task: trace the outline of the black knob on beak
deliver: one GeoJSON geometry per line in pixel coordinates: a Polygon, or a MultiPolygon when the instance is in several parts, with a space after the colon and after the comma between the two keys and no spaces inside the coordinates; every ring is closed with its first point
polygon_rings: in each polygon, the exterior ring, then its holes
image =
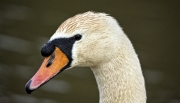
{"type": "Polygon", "coordinates": [[[41,55],[45,57],[47,57],[51,55],[54,51],[55,49],[55,44],[54,46],[52,42],[48,42],[42,46],[41,51],[41,55]]]}

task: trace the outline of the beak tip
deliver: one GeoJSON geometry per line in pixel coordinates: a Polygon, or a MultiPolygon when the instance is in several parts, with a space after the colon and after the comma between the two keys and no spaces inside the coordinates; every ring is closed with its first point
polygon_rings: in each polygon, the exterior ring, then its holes
{"type": "Polygon", "coordinates": [[[26,92],[29,94],[31,94],[33,91],[34,90],[30,88],[30,85],[32,81],[31,79],[30,81],[28,81],[25,87],[26,92]]]}

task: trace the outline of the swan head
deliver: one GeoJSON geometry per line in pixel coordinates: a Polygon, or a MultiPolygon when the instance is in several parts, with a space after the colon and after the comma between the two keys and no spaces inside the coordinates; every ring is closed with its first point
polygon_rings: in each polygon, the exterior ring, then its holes
{"type": "Polygon", "coordinates": [[[30,93],[45,83],[53,77],[62,71],[73,67],[90,67],[97,66],[104,63],[109,61],[117,55],[113,54],[116,53],[116,49],[117,49],[121,41],[119,38],[121,38],[121,34],[123,34],[123,32],[114,18],[104,13],[86,12],[85,13],[76,15],[75,16],[68,19],[60,25],[60,26],[54,34],[47,43],[44,44],[41,50],[41,54],[45,57],[45,59],[40,68],[37,72],[27,83],[25,88],[26,88],[27,93],[30,93]]]}

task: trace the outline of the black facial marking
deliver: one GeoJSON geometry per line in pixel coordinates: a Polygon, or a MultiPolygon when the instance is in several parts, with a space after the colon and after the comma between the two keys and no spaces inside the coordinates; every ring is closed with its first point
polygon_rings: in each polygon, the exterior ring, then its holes
{"type": "Polygon", "coordinates": [[[55,53],[53,52],[50,57],[50,59],[49,59],[47,64],[46,67],[47,67],[51,66],[53,61],[55,57],[55,53]]]}
{"type": "Polygon", "coordinates": [[[69,38],[58,38],[48,42],[45,44],[43,46],[41,50],[41,52],[42,56],[47,57],[51,55],[50,59],[49,60],[47,65],[45,66],[49,67],[52,63],[54,58],[54,55],[51,54],[54,52],[56,46],[57,47],[68,57],[69,61],[68,65],[70,66],[70,65],[72,61],[72,51],[73,43],[74,45],[75,41],[80,40],[82,36],[79,34],[78,34],[74,36],[69,38]]]}
{"type": "Polygon", "coordinates": [[[79,40],[83,37],[81,36],[83,35],[77,34],[76,35],[70,38],[61,38],[55,39],[46,43],[42,46],[41,52],[42,56],[47,57],[51,55],[54,51],[55,50],[55,46],[59,47],[69,58],[71,55],[72,45],[73,47],[74,42],[79,40]]]}

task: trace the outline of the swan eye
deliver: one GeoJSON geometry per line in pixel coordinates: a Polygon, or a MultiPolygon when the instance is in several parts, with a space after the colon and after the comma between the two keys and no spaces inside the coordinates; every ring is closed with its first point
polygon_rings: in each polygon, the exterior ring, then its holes
{"type": "Polygon", "coordinates": [[[74,37],[75,40],[80,40],[82,37],[82,35],[78,34],[77,33],[74,37]]]}

